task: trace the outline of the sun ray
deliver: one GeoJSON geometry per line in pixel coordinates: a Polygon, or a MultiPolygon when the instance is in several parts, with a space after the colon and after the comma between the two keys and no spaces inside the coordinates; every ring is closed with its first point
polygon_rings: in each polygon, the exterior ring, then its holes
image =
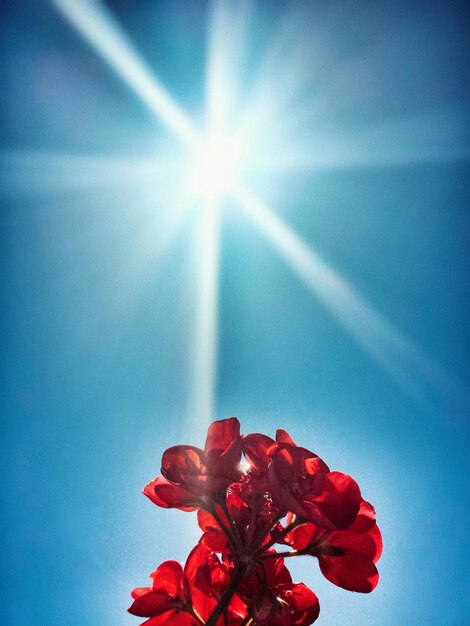
{"type": "Polygon", "coordinates": [[[30,197],[46,194],[51,195],[100,188],[119,189],[141,185],[149,181],[164,180],[180,166],[180,162],[165,155],[157,154],[139,158],[135,157],[128,157],[28,150],[0,152],[0,163],[5,174],[4,191],[12,196],[30,197]]]}
{"type": "Polygon", "coordinates": [[[450,162],[469,159],[470,151],[461,141],[464,131],[464,118],[456,107],[449,106],[413,116],[385,120],[371,124],[352,131],[346,128],[337,130],[333,133],[316,129],[314,123],[312,132],[303,132],[299,141],[287,150],[276,149],[274,145],[266,158],[257,164],[260,171],[264,173],[281,173],[288,174],[293,171],[301,171],[387,167],[413,164],[439,162],[450,162]]]}
{"type": "Polygon", "coordinates": [[[152,73],[141,58],[109,11],[99,2],[95,0],[54,0],[54,4],[60,12],[84,38],[133,90],[155,115],[185,143],[190,143],[195,139],[196,135],[190,121],[165,88],[152,73]]]}
{"type": "MultiPolygon", "coordinates": [[[[211,182],[203,187],[198,199],[201,204],[197,237],[199,259],[194,347],[193,385],[190,402],[193,425],[199,427],[213,417],[217,361],[217,330],[220,229],[220,206],[224,196],[230,191],[291,267],[356,341],[412,396],[423,398],[423,384],[431,383],[459,396],[454,382],[444,370],[376,311],[336,272],[287,225],[244,187],[231,178],[218,185],[215,170],[211,182]]],[[[149,108],[196,156],[196,161],[220,164],[220,157],[226,153],[227,131],[235,98],[236,80],[231,54],[237,49],[230,27],[231,9],[223,0],[214,0],[206,65],[206,129],[202,137],[194,130],[191,121],[141,59],[109,11],[97,0],[53,0],[57,8],[84,38],[134,91],[149,108]]],[[[387,130],[386,124],[358,131],[358,137],[331,137],[312,126],[312,133],[304,133],[300,143],[287,136],[289,128],[301,125],[306,110],[309,116],[317,109],[304,98],[304,108],[293,104],[301,94],[299,90],[305,81],[302,63],[292,63],[292,53],[283,63],[284,70],[293,66],[298,68],[293,74],[289,68],[285,81],[274,80],[264,72],[262,87],[255,90],[253,102],[238,128],[245,140],[258,141],[251,133],[279,118],[284,107],[296,109],[285,120],[279,119],[276,132],[255,151],[260,157],[257,167],[268,171],[361,166],[398,164],[411,161],[467,158],[452,141],[454,150],[447,151],[435,145],[434,123],[422,125],[405,121],[401,132],[387,130]],[[413,133],[406,131],[410,128],[414,133],[421,132],[421,145],[413,133]],[[276,159],[276,140],[282,147],[276,159]],[[278,98],[271,99],[273,84],[278,98]],[[265,94],[272,106],[264,107],[265,94]],[[404,143],[393,143],[398,135],[404,143]],[[262,152],[269,156],[263,164],[262,152]],[[313,140],[316,147],[314,153],[310,148],[313,140]],[[376,149],[377,144],[382,150],[379,155],[376,149]]],[[[293,27],[288,23],[277,38],[281,48],[287,44],[293,27]]],[[[295,54],[305,57],[305,44],[311,37],[296,42],[295,54]]],[[[328,101],[328,91],[324,84],[321,98],[314,94],[320,108],[328,101]]],[[[454,132],[449,128],[441,139],[443,146],[454,132]]],[[[273,64],[269,54],[263,67],[273,64]]],[[[275,45],[271,56],[280,54],[275,45]]],[[[444,112],[443,120],[454,119],[444,112]]]]}
{"type": "Polygon", "coordinates": [[[207,201],[201,211],[196,238],[198,258],[197,289],[195,316],[192,367],[192,381],[189,398],[188,414],[189,428],[191,432],[200,433],[215,416],[214,412],[217,366],[218,326],[218,285],[219,263],[219,208],[216,202],[207,201]]]}
{"type": "MultiPolygon", "coordinates": [[[[181,177],[177,172],[181,167],[180,160],[171,158],[166,155],[152,155],[142,158],[55,152],[23,151],[0,152],[0,165],[5,175],[4,194],[14,201],[47,200],[49,212],[56,201],[60,199],[60,211],[66,210],[75,211],[78,205],[85,211],[95,212],[112,201],[118,212],[114,225],[121,224],[129,237],[128,255],[124,255],[121,271],[121,293],[131,286],[134,292],[138,284],[143,290],[149,279],[148,272],[151,267],[155,273],[162,258],[173,242],[189,214],[190,205],[184,193],[175,193],[173,188],[181,177]],[[155,212],[155,202],[166,204],[171,197],[172,211],[155,212]]],[[[129,298],[127,304],[129,308],[136,303],[136,298],[129,298]]],[[[122,305],[114,309],[122,311],[122,305]]]]}
{"type": "Polygon", "coordinates": [[[211,17],[208,42],[208,50],[206,62],[206,123],[208,128],[208,132],[214,132],[223,128],[225,122],[227,117],[230,104],[225,82],[225,75],[224,68],[226,64],[225,55],[224,39],[226,36],[226,8],[224,3],[220,0],[215,0],[211,17]]]}
{"type": "Polygon", "coordinates": [[[292,102],[298,97],[299,91],[305,85],[304,66],[305,45],[313,42],[311,36],[307,39],[302,31],[305,26],[305,14],[295,9],[286,14],[274,28],[267,46],[255,70],[251,85],[245,97],[244,108],[241,124],[243,128],[249,128],[251,132],[261,135],[267,132],[272,132],[273,126],[284,125],[292,113],[292,102]],[[289,115],[284,114],[289,110],[289,115]]]}
{"type": "MultiPolygon", "coordinates": [[[[218,291],[220,228],[220,189],[212,184],[202,185],[200,196],[202,208],[199,218],[197,240],[197,247],[199,258],[193,364],[193,376],[188,413],[191,431],[201,431],[214,417],[217,364],[218,330],[218,291]]],[[[213,4],[206,61],[206,95],[206,131],[207,139],[217,138],[223,130],[230,104],[224,86],[224,51],[223,42],[226,23],[225,5],[218,1],[213,4]]],[[[205,175],[218,176],[216,171],[208,171],[205,175]]],[[[203,172],[198,172],[198,178],[205,177],[203,172]]]]}
{"type": "Polygon", "coordinates": [[[446,399],[453,401],[461,407],[466,405],[468,400],[459,385],[440,365],[423,353],[416,343],[406,337],[369,305],[361,295],[343,278],[333,269],[286,224],[248,190],[239,186],[233,194],[240,205],[288,264],[335,318],[370,356],[395,379],[404,392],[427,406],[429,402],[425,396],[432,386],[437,386],[446,399]]]}
{"type": "Polygon", "coordinates": [[[240,74],[246,52],[251,4],[248,0],[242,0],[237,3],[231,3],[226,0],[213,0],[212,7],[208,41],[208,52],[206,64],[206,109],[207,119],[211,121],[212,127],[220,129],[232,125],[236,118],[238,121],[242,104],[239,100],[242,94],[242,82],[240,74]]]}

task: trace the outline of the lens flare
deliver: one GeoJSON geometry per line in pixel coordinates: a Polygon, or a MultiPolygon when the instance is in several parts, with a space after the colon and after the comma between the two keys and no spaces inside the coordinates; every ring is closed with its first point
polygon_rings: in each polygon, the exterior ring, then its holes
{"type": "Polygon", "coordinates": [[[193,152],[191,162],[191,180],[190,184],[192,192],[195,196],[214,202],[219,202],[228,194],[237,180],[240,169],[242,150],[240,141],[233,135],[218,133],[209,134],[198,141],[193,152]]]}
{"type": "MultiPolygon", "coordinates": [[[[385,125],[379,128],[380,141],[367,142],[361,153],[355,138],[349,144],[334,142],[335,136],[328,136],[327,148],[320,150],[322,135],[315,123],[301,134],[309,144],[306,152],[301,145],[296,149],[287,130],[303,122],[302,107],[292,110],[295,97],[303,88],[305,77],[295,60],[297,54],[305,58],[305,43],[310,42],[315,46],[316,38],[301,36],[303,20],[296,23],[299,29],[298,46],[287,55],[281,65],[272,63],[279,51],[275,46],[269,55],[252,98],[245,98],[244,110],[240,112],[237,100],[243,42],[247,34],[246,10],[236,10],[221,0],[214,2],[210,23],[206,61],[205,134],[199,134],[191,120],[145,64],[109,11],[97,0],[53,0],[58,10],[110,66],[164,125],[173,132],[187,150],[189,167],[187,187],[191,203],[199,206],[198,247],[198,284],[195,309],[194,366],[191,413],[198,415],[198,427],[205,426],[213,415],[217,360],[217,330],[220,217],[221,206],[226,196],[236,200],[304,282],[363,349],[411,395],[423,397],[423,388],[432,383],[458,397],[460,388],[448,374],[364,300],[352,287],[243,184],[244,175],[251,169],[271,172],[334,167],[382,162],[403,162],[405,153],[410,159],[409,140],[418,125],[414,121],[410,132],[398,133],[406,142],[381,161],[369,144],[384,143],[389,134],[385,125]],[[235,109],[238,114],[238,124],[232,122],[235,109]],[[317,150],[311,151],[313,137],[317,150]]],[[[434,157],[425,140],[435,138],[429,132],[430,125],[423,121],[423,152],[416,152],[417,161],[434,157]]],[[[322,99],[315,95],[324,109],[330,108],[329,93],[326,88],[322,99]]],[[[287,35],[282,30],[279,42],[283,51],[289,49],[287,35]]],[[[310,101],[306,109],[309,114],[315,109],[310,101]]],[[[439,158],[450,153],[439,149],[439,158]]],[[[461,158],[463,153],[457,152],[451,158],[461,158]]],[[[453,135],[451,127],[443,136],[453,135]]]]}

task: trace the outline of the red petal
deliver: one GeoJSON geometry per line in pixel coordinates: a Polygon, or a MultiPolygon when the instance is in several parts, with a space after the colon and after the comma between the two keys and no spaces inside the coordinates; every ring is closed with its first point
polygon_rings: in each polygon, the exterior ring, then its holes
{"type": "Polygon", "coordinates": [[[206,457],[219,456],[232,445],[234,441],[240,437],[240,425],[239,420],[235,417],[217,421],[210,424],[208,431],[204,450],[206,457]]]}
{"type": "Polygon", "coordinates": [[[305,485],[312,490],[312,497],[320,496],[323,486],[324,476],[328,471],[328,467],[318,456],[306,449],[286,444],[279,444],[273,454],[272,461],[268,469],[267,479],[273,499],[278,506],[297,515],[302,518],[317,522],[309,513],[309,509],[305,506],[305,501],[309,499],[310,492],[305,492],[305,485]],[[310,479],[305,483],[306,478],[310,479]]]}
{"type": "Polygon", "coordinates": [[[323,460],[319,456],[307,449],[299,446],[293,446],[289,444],[278,444],[276,453],[273,458],[273,462],[279,463],[279,469],[282,473],[282,467],[284,464],[284,471],[288,471],[286,477],[289,477],[289,473],[292,472],[299,478],[306,474],[312,475],[318,472],[325,474],[329,472],[329,468],[323,460]]]}
{"type": "MultiPolygon", "coordinates": [[[[208,512],[202,509],[198,509],[197,518],[199,526],[204,533],[200,539],[200,543],[207,548],[215,552],[222,552],[225,548],[227,544],[227,538],[212,515],[208,512]]],[[[225,515],[222,510],[218,507],[222,519],[225,519],[225,515]]]]}
{"type": "Polygon", "coordinates": [[[204,563],[197,568],[196,576],[194,584],[202,592],[217,599],[221,597],[229,582],[229,578],[226,565],[220,562],[220,561],[216,555],[212,553],[207,556],[204,563]]]}
{"type": "Polygon", "coordinates": [[[376,548],[374,556],[373,555],[372,559],[375,564],[380,558],[382,554],[382,549],[383,547],[381,531],[377,525],[369,531],[369,536],[373,539],[376,548]]]}
{"type": "Polygon", "coordinates": [[[237,418],[230,418],[212,423],[209,427],[205,448],[205,455],[208,473],[212,475],[219,476],[222,480],[221,484],[214,483],[214,489],[219,490],[225,487],[227,482],[231,482],[238,479],[240,474],[239,465],[241,457],[242,448],[240,432],[240,425],[237,418]]]}
{"type": "Polygon", "coordinates": [[[328,545],[339,548],[345,552],[353,551],[362,554],[367,557],[372,561],[376,562],[380,556],[382,544],[381,534],[377,526],[367,532],[360,533],[352,532],[349,528],[341,531],[331,532],[328,538],[328,545]]]}
{"type": "Polygon", "coordinates": [[[365,593],[371,592],[377,585],[379,577],[377,570],[373,562],[366,555],[350,551],[341,556],[320,556],[319,561],[320,567],[323,574],[329,581],[338,586],[350,591],[365,593]]]}
{"type": "MultiPolygon", "coordinates": [[[[192,598],[193,606],[205,622],[209,617],[215,608],[218,602],[216,598],[208,595],[204,593],[195,587],[192,587],[192,598]]],[[[217,622],[217,626],[224,626],[223,617],[221,617],[217,622]]]]}
{"type": "Polygon", "coordinates": [[[291,622],[292,626],[307,626],[311,624],[318,618],[320,610],[319,600],[313,591],[309,589],[304,583],[293,584],[293,587],[285,593],[284,597],[293,613],[291,622]]]}
{"type": "Polygon", "coordinates": [[[176,561],[166,561],[157,567],[157,568],[150,576],[153,580],[153,590],[165,591],[171,598],[176,598],[181,596],[183,572],[181,564],[176,561]]]}
{"type": "Polygon", "coordinates": [[[145,486],[142,492],[146,496],[156,505],[165,508],[177,508],[184,511],[193,511],[197,509],[199,504],[199,499],[187,491],[180,487],[171,483],[163,477],[159,476],[145,486]]]}
{"type": "Polygon", "coordinates": [[[305,518],[307,517],[307,513],[299,501],[294,496],[289,489],[286,489],[283,485],[283,481],[280,480],[278,470],[272,463],[269,467],[267,477],[269,487],[272,494],[273,500],[278,507],[287,511],[289,511],[300,517],[305,518]]]}
{"type": "Polygon", "coordinates": [[[253,469],[259,472],[266,472],[271,459],[268,453],[268,449],[272,447],[275,443],[273,439],[265,435],[256,433],[252,433],[242,438],[242,442],[243,452],[248,461],[253,469]]]}
{"type": "Polygon", "coordinates": [[[208,531],[203,534],[199,542],[206,548],[214,552],[219,553],[223,552],[227,546],[227,538],[223,533],[219,532],[212,531],[208,531]]]}
{"type": "Polygon", "coordinates": [[[375,525],[375,511],[372,505],[366,501],[362,500],[359,509],[358,514],[354,522],[348,529],[355,532],[365,532],[374,527],[375,525]]]}
{"type": "Polygon", "coordinates": [[[185,576],[188,581],[190,586],[194,586],[196,578],[198,568],[205,564],[208,558],[211,553],[204,545],[199,544],[193,548],[188,557],[185,564],[184,571],[185,576]]]}
{"type": "Polygon", "coordinates": [[[295,445],[294,441],[292,439],[289,434],[284,430],[279,428],[276,432],[276,442],[279,443],[283,443],[291,445],[295,445]]]}
{"type": "Polygon", "coordinates": [[[281,558],[277,559],[270,559],[264,562],[267,581],[270,587],[274,588],[278,586],[288,587],[292,587],[292,580],[291,575],[288,569],[284,564],[284,560],[281,558]]]}
{"type": "Polygon", "coordinates": [[[138,587],[140,588],[136,588],[131,591],[131,596],[134,600],[135,599],[152,591],[153,591],[152,587],[138,587]]]}
{"type": "Polygon", "coordinates": [[[128,610],[132,614],[141,617],[153,617],[166,612],[172,608],[171,603],[171,598],[169,598],[168,594],[162,591],[150,591],[149,593],[141,595],[136,598],[134,602],[128,610]]]}
{"type": "Polygon", "coordinates": [[[151,619],[143,623],[142,626],[198,626],[198,622],[191,616],[188,613],[175,610],[171,610],[171,611],[156,617],[151,618],[151,619]]]}
{"type": "Polygon", "coordinates": [[[350,476],[337,472],[331,472],[323,476],[322,488],[320,494],[308,499],[304,500],[303,504],[308,513],[308,519],[322,528],[334,530],[344,529],[352,524],[356,517],[362,500],[359,488],[357,484],[350,476]]]}
{"type": "Polygon", "coordinates": [[[200,449],[194,446],[179,445],[171,447],[164,452],[162,459],[162,475],[171,482],[178,484],[184,484],[187,480],[188,476],[201,474],[204,468],[204,452],[200,449]]]}
{"type": "Polygon", "coordinates": [[[285,538],[286,542],[290,545],[296,550],[301,550],[305,548],[309,545],[313,538],[316,532],[318,527],[311,523],[307,523],[299,526],[287,534],[285,538]]]}
{"type": "MultiPolygon", "coordinates": [[[[210,494],[217,493],[225,489],[228,483],[232,481],[232,476],[227,477],[224,471],[220,471],[218,467],[208,469],[206,459],[203,451],[197,447],[191,446],[175,446],[165,451],[162,460],[162,473],[169,481],[178,485],[195,496],[200,497],[210,494]]],[[[223,470],[225,462],[224,458],[219,462],[223,470]]],[[[237,461],[234,465],[239,465],[237,461]]]]}
{"type": "MultiPolygon", "coordinates": [[[[218,524],[214,517],[207,511],[203,509],[199,509],[197,513],[197,521],[200,528],[203,532],[207,532],[213,530],[218,530],[221,532],[218,524]]],[[[220,506],[218,508],[221,513],[220,506]]]]}

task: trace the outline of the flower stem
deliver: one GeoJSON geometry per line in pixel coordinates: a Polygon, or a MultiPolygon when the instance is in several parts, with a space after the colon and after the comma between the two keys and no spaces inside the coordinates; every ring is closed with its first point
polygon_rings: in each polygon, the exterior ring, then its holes
{"type": "Polygon", "coordinates": [[[281,531],[273,536],[271,540],[265,545],[264,545],[257,551],[256,556],[262,554],[271,547],[292,530],[305,521],[297,517],[294,517],[293,521],[288,525],[281,531]]]}
{"type": "Polygon", "coordinates": [[[202,626],[204,626],[205,623],[201,616],[199,614],[194,607],[191,607],[188,611],[193,618],[202,626]]]}
{"type": "Polygon", "coordinates": [[[242,547],[243,543],[236,523],[232,516],[228,507],[225,500],[221,500],[220,504],[224,512],[231,527],[234,538],[236,544],[239,549],[242,547]]]}
{"type": "Polygon", "coordinates": [[[305,555],[303,554],[305,553],[300,550],[296,550],[294,551],[290,551],[275,553],[270,553],[262,555],[259,558],[263,560],[273,558],[286,558],[305,555]]]}
{"type": "Polygon", "coordinates": [[[226,609],[228,607],[233,596],[244,575],[246,566],[240,564],[236,569],[230,583],[223,594],[214,610],[206,622],[205,626],[215,626],[218,619],[226,609]]]}
{"type": "Polygon", "coordinates": [[[210,510],[211,514],[217,522],[222,531],[226,536],[233,549],[236,551],[237,549],[237,544],[236,539],[230,529],[226,527],[216,510],[216,505],[210,510]]]}
{"type": "Polygon", "coordinates": [[[254,553],[256,554],[262,550],[263,546],[261,545],[265,537],[272,532],[276,527],[280,519],[285,515],[285,511],[278,511],[268,522],[256,535],[252,543],[253,548],[260,546],[258,550],[254,553]]]}

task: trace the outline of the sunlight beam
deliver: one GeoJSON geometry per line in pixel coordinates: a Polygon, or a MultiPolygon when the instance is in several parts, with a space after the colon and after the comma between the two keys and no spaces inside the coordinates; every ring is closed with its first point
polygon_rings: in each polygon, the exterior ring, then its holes
{"type": "Polygon", "coordinates": [[[192,361],[193,365],[193,374],[188,411],[190,432],[199,433],[215,416],[214,411],[217,367],[218,327],[218,285],[219,263],[219,208],[216,201],[207,201],[201,213],[199,224],[196,249],[199,256],[199,263],[197,281],[197,293],[195,317],[195,332],[192,361]]]}
{"type": "Polygon", "coordinates": [[[13,196],[26,197],[41,195],[50,195],[83,191],[100,188],[112,190],[141,186],[151,181],[165,181],[180,163],[161,153],[140,158],[94,154],[96,155],[65,152],[51,152],[31,150],[0,151],[0,165],[5,175],[4,190],[13,196]]]}
{"type": "Polygon", "coordinates": [[[306,129],[310,126],[310,131],[305,130],[300,141],[287,150],[281,150],[274,145],[266,159],[257,165],[263,173],[280,173],[287,174],[294,171],[301,171],[389,167],[438,162],[450,162],[468,160],[470,151],[459,139],[464,133],[464,121],[455,106],[448,105],[439,109],[401,118],[388,119],[373,124],[369,123],[354,130],[338,127],[335,133],[321,131],[305,118],[304,123],[306,129]]]}
{"type": "Polygon", "coordinates": [[[205,71],[206,79],[205,87],[206,109],[206,123],[209,134],[221,130],[226,123],[229,107],[228,89],[225,83],[226,78],[225,47],[224,43],[227,39],[225,7],[221,0],[214,0],[212,7],[212,12],[209,31],[208,48],[205,71]]]}
{"type": "Polygon", "coordinates": [[[264,204],[246,189],[239,186],[233,194],[241,207],[294,271],[336,319],[368,354],[374,358],[392,377],[408,395],[430,408],[427,396],[430,384],[438,386],[440,391],[460,408],[466,406],[468,399],[459,384],[454,381],[445,370],[426,355],[421,350],[413,341],[403,335],[367,303],[360,294],[356,291],[289,227],[264,204]]]}
{"type": "Polygon", "coordinates": [[[190,421],[190,430],[197,432],[207,425],[214,418],[217,365],[218,333],[218,287],[220,242],[219,221],[220,203],[228,185],[227,172],[230,168],[230,163],[225,163],[229,147],[225,145],[222,131],[228,104],[223,87],[223,27],[224,23],[223,4],[218,1],[213,4],[207,50],[205,74],[206,79],[205,92],[206,134],[197,142],[194,158],[192,188],[202,205],[197,240],[197,248],[200,262],[197,288],[196,315],[193,364],[194,362],[192,389],[188,414],[190,421]]]}
{"type": "Polygon", "coordinates": [[[147,106],[153,114],[177,135],[185,143],[191,142],[195,139],[196,134],[189,119],[176,103],[164,87],[152,73],[133,47],[112,15],[102,4],[95,0],[52,0],[59,11],[68,21],[133,90],[147,106]]]}
{"type": "Polygon", "coordinates": [[[206,160],[207,151],[200,141],[219,137],[213,132],[220,127],[224,115],[223,108],[222,70],[216,58],[222,41],[219,30],[221,22],[216,18],[213,30],[213,42],[208,51],[207,91],[208,115],[207,124],[208,136],[201,139],[194,130],[189,120],[164,88],[151,73],[135,51],[110,13],[98,2],[91,0],[82,0],[75,2],[68,0],[54,0],[57,7],[66,18],[134,91],[157,117],[171,129],[190,149],[195,151],[197,160],[196,175],[203,183],[199,200],[202,205],[197,239],[199,258],[193,364],[193,378],[188,412],[191,417],[192,427],[198,429],[214,418],[214,399],[217,363],[217,337],[219,250],[219,200],[226,187],[219,189],[220,179],[216,172],[201,174],[200,167],[207,169],[213,159],[212,150],[206,160]],[[203,184],[210,174],[217,184],[203,184]]]}

